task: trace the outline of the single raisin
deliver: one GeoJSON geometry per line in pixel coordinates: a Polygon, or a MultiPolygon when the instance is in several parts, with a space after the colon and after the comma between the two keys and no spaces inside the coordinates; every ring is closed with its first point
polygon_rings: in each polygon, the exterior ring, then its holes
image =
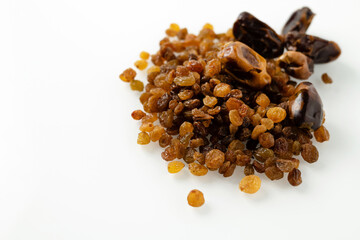
{"type": "Polygon", "coordinates": [[[203,205],[205,201],[204,196],[202,192],[196,189],[192,190],[191,190],[187,197],[188,204],[193,207],[199,207],[203,205]]]}
{"type": "Polygon", "coordinates": [[[183,169],[185,165],[183,165],[185,164],[179,161],[171,161],[173,162],[169,162],[168,165],[168,172],[173,174],[176,173],[177,173],[183,169]]]}
{"type": "Polygon", "coordinates": [[[319,154],[317,149],[314,145],[310,144],[307,143],[302,145],[301,155],[305,161],[310,162],[308,163],[313,163],[317,161],[319,157],[319,154]]]}
{"type": "Polygon", "coordinates": [[[251,194],[255,193],[260,189],[261,185],[261,180],[258,176],[254,175],[247,175],[249,176],[245,176],[240,182],[239,187],[241,191],[246,193],[251,194]]]}

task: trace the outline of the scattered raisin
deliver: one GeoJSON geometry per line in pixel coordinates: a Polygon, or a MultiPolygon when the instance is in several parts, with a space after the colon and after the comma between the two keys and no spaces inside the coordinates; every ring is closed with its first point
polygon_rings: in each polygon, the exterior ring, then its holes
{"type": "Polygon", "coordinates": [[[301,171],[296,168],[292,170],[288,175],[288,179],[289,183],[293,186],[297,186],[301,184],[302,183],[301,172],[301,171]]]}
{"type": "Polygon", "coordinates": [[[147,115],[141,110],[136,110],[134,111],[133,111],[131,115],[134,120],[140,120],[147,115]]]}
{"type": "Polygon", "coordinates": [[[174,174],[174,173],[178,173],[180,171],[184,168],[185,164],[179,161],[171,161],[173,162],[169,162],[168,165],[168,172],[174,174]]]}
{"type": "Polygon", "coordinates": [[[317,149],[314,145],[310,144],[307,143],[302,145],[301,155],[305,161],[310,162],[308,163],[313,163],[317,161],[319,157],[319,154],[317,149]]]}
{"type": "Polygon", "coordinates": [[[316,141],[321,142],[327,141],[331,138],[330,137],[328,130],[322,125],[321,127],[314,131],[314,134],[316,141]]]}
{"type": "Polygon", "coordinates": [[[120,79],[124,81],[125,82],[131,82],[136,76],[136,71],[131,68],[129,68],[125,70],[124,69],[123,73],[120,74],[120,79]]]}
{"type": "Polygon", "coordinates": [[[321,75],[321,78],[324,83],[329,84],[333,83],[333,81],[331,77],[326,73],[325,73],[321,75]]]}
{"type": "Polygon", "coordinates": [[[196,189],[192,190],[191,190],[187,197],[188,204],[193,207],[199,207],[203,205],[205,201],[204,196],[202,192],[196,189]]]}
{"type": "Polygon", "coordinates": [[[137,144],[141,145],[145,145],[150,143],[150,136],[145,132],[140,132],[138,135],[137,144]]]}
{"type": "Polygon", "coordinates": [[[246,193],[251,194],[255,193],[260,189],[261,185],[261,180],[258,176],[254,175],[247,175],[241,180],[239,186],[240,190],[246,193]]]}

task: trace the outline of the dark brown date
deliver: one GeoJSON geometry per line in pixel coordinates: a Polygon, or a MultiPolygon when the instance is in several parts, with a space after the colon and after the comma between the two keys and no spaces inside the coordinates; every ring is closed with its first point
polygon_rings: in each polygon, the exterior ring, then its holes
{"type": "Polygon", "coordinates": [[[323,105],[320,97],[314,86],[309,82],[302,82],[296,87],[294,95],[289,98],[289,116],[297,126],[302,127],[310,127],[315,130],[321,126],[323,118],[323,105]]]}
{"type": "Polygon", "coordinates": [[[314,36],[296,32],[291,32],[286,35],[285,42],[286,48],[290,51],[297,51],[303,53],[314,60],[314,63],[326,63],[334,60],[338,58],[341,53],[340,48],[337,43],[323,39],[319,37],[314,36]]]}
{"type": "Polygon", "coordinates": [[[311,23],[312,20],[315,15],[311,10],[311,9],[307,7],[302,7],[304,8],[299,9],[292,14],[286,23],[282,31],[283,36],[284,35],[288,33],[293,31],[296,32],[305,33],[311,23]]]}
{"type": "Polygon", "coordinates": [[[277,34],[272,28],[263,22],[259,20],[251,14],[247,12],[242,12],[238,18],[235,22],[233,26],[233,34],[236,40],[240,41],[246,44],[253,49],[262,56],[266,58],[274,58],[279,56],[283,53],[284,45],[283,47],[282,37],[277,34]]]}

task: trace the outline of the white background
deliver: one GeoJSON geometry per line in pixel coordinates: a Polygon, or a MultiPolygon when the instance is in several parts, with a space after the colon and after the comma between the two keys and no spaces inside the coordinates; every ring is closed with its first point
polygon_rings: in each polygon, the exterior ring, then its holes
{"type": "Polygon", "coordinates": [[[359,239],[360,192],[359,187],[360,150],[359,103],[359,57],[360,1],[239,1],[153,1],[96,1],[64,0],[60,1],[36,0],[2,0],[0,6],[1,37],[0,96],[0,240],[97,239],[341,239],[359,239]],[[317,65],[311,80],[316,86],[323,100],[326,113],[326,126],[331,134],[331,141],[317,145],[320,153],[319,161],[311,165],[301,161],[303,184],[296,188],[290,186],[285,178],[274,183],[262,176],[262,188],[256,195],[247,195],[239,191],[238,184],[243,175],[239,167],[231,178],[224,178],[215,172],[203,177],[192,176],[186,169],[176,175],[167,174],[167,163],[161,159],[158,144],[139,146],[136,142],[139,124],[129,117],[132,110],[139,108],[138,93],[129,90],[129,86],[118,79],[119,73],[133,64],[141,50],[155,52],[166,28],[173,21],[197,34],[205,22],[212,22],[217,32],[224,32],[230,27],[240,12],[247,10],[279,31],[292,12],[307,4],[317,14],[308,32],[339,42],[343,52],[338,60],[329,64],[317,65]],[[190,208],[186,201],[187,192],[195,188],[203,190],[207,203],[201,208],[190,208]],[[335,80],[332,85],[324,85],[319,78],[325,71],[335,80]]]}

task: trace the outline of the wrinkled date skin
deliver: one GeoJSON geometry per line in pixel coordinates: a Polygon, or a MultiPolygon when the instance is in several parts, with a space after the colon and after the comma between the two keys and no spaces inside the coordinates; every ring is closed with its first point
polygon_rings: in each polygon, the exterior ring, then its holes
{"type": "Polygon", "coordinates": [[[285,69],[285,72],[291,76],[295,77],[295,78],[304,80],[309,78],[312,74],[314,65],[313,60],[302,53],[300,52],[291,51],[287,51],[281,56],[278,59],[280,67],[285,69]]]}
{"type": "Polygon", "coordinates": [[[313,59],[314,63],[326,63],[334,60],[338,58],[341,53],[340,48],[337,43],[320,38],[315,36],[307,35],[303,33],[291,32],[286,35],[285,42],[286,48],[291,51],[296,51],[301,52],[313,59]]]}
{"type": "Polygon", "coordinates": [[[292,14],[286,23],[282,31],[282,34],[285,35],[290,32],[294,31],[295,32],[305,33],[311,23],[313,18],[315,15],[311,10],[311,9],[307,7],[302,7],[304,8],[299,9],[292,14]]]}
{"type": "Polygon", "coordinates": [[[233,26],[233,34],[236,40],[240,41],[246,44],[253,49],[262,56],[266,58],[274,58],[279,56],[283,53],[284,47],[282,37],[277,34],[273,29],[266,24],[259,20],[248,12],[242,12],[238,18],[235,22],[233,26]]]}
{"type": "Polygon", "coordinates": [[[225,70],[234,77],[235,80],[239,81],[248,85],[253,88],[260,89],[267,85],[271,83],[271,79],[270,75],[266,72],[266,60],[252,49],[243,43],[239,42],[231,42],[224,45],[223,49],[219,52],[218,56],[222,63],[225,64],[225,70]]]}
{"type": "Polygon", "coordinates": [[[320,97],[314,86],[309,82],[302,82],[296,87],[294,95],[289,98],[289,111],[290,119],[292,119],[297,126],[302,127],[310,127],[316,131],[321,125],[323,120],[323,105],[320,97]]]}

